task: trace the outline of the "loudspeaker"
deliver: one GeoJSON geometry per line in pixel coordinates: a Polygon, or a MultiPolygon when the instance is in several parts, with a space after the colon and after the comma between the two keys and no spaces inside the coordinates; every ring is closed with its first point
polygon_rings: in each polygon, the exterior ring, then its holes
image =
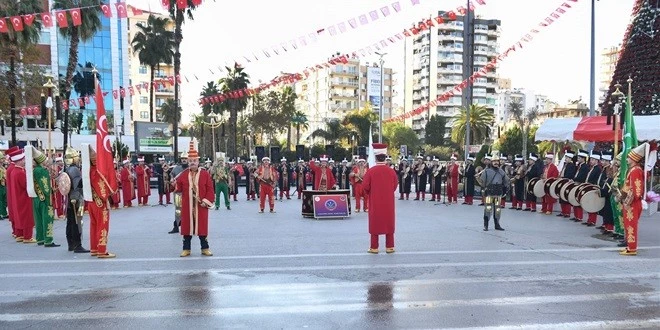
{"type": "Polygon", "coordinates": [[[365,159],[367,158],[367,147],[365,146],[359,146],[358,149],[358,154],[360,158],[365,159]]]}
{"type": "Polygon", "coordinates": [[[270,149],[270,154],[271,162],[273,163],[277,162],[279,163],[281,159],[280,152],[280,147],[278,146],[271,146],[270,149]]]}
{"type": "Polygon", "coordinates": [[[296,145],[296,156],[297,160],[301,159],[305,159],[304,158],[305,147],[306,146],[298,144],[300,145],[296,145]]]}
{"type": "Polygon", "coordinates": [[[261,160],[265,155],[265,147],[263,146],[256,146],[255,149],[255,154],[257,158],[257,162],[261,162],[261,160]]]}
{"type": "Polygon", "coordinates": [[[330,144],[326,145],[325,146],[325,151],[328,157],[331,159],[333,158],[334,149],[334,145],[330,144]]]}

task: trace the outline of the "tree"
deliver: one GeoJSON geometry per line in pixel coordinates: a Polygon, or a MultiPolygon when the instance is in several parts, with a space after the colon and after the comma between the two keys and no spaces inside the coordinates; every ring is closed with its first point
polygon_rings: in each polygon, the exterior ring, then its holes
{"type": "Polygon", "coordinates": [[[112,149],[112,151],[115,158],[118,158],[119,163],[120,162],[127,157],[128,157],[129,151],[129,147],[125,144],[117,139],[113,142],[112,149]]]}
{"type": "MultiPolygon", "coordinates": [[[[70,41],[69,46],[68,62],[65,77],[64,90],[60,91],[65,100],[71,99],[70,98],[74,72],[78,64],[78,50],[80,41],[84,42],[89,40],[101,29],[102,25],[99,16],[101,9],[97,0],[54,0],[53,5],[53,9],[66,10],[74,8],[81,8],[81,15],[82,24],[77,26],[73,24],[70,15],[66,15],[68,20],[67,27],[59,28],[59,33],[70,41]]],[[[68,107],[64,109],[64,120],[63,127],[64,139],[63,146],[65,150],[68,145],[68,117],[69,110],[68,107]]]]}
{"type": "Polygon", "coordinates": [[[437,115],[433,115],[427,123],[425,127],[425,137],[424,139],[425,143],[431,146],[444,146],[446,143],[445,139],[447,119],[446,117],[437,115]]]}
{"type": "MultiPolygon", "coordinates": [[[[87,61],[84,67],[80,64],[77,65],[77,69],[72,79],[73,88],[79,96],[84,101],[78,105],[81,110],[85,110],[86,105],[84,100],[86,96],[90,96],[95,94],[95,79],[93,71],[94,67],[93,63],[87,61]]],[[[100,74],[99,76],[98,72],[96,78],[101,79],[100,74]]]]}
{"type": "MultiPolygon", "coordinates": [[[[22,95],[24,102],[16,102],[15,107],[19,108],[19,104],[35,105],[40,103],[40,95],[39,91],[43,90],[43,86],[47,81],[46,72],[43,66],[23,63],[20,70],[17,70],[14,75],[16,79],[16,83],[15,87],[10,87],[10,82],[9,78],[10,74],[4,75],[0,75],[0,90],[5,91],[15,91],[15,95],[22,95]]],[[[9,93],[0,93],[0,114],[7,124],[11,122],[10,111],[6,111],[10,108],[10,97],[9,93]]]]}
{"type": "Polygon", "coordinates": [[[620,56],[615,68],[611,83],[605,99],[601,105],[604,114],[610,115],[613,113],[614,105],[617,101],[612,95],[616,91],[615,84],[620,83],[625,86],[621,91],[627,94],[627,79],[632,78],[632,98],[634,115],[649,115],[660,114],[660,66],[660,8],[657,0],[636,0],[632,14],[632,20],[626,32],[620,52],[620,56]]]}
{"type": "MultiPolygon", "coordinates": [[[[207,103],[202,106],[202,112],[201,119],[205,122],[209,122],[208,117],[212,114],[221,114],[222,110],[219,104],[214,103],[214,104],[207,103]]],[[[218,85],[214,82],[210,81],[204,87],[200,93],[200,97],[206,97],[216,95],[219,93],[218,85]]],[[[206,131],[210,128],[205,125],[200,127],[200,135],[201,145],[205,150],[208,146],[205,139],[206,131]]],[[[212,141],[212,143],[216,143],[216,141],[212,141]]]]}
{"type": "Polygon", "coordinates": [[[534,143],[534,135],[537,127],[532,128],[528,133],[528,139],[523,139],[521,127],[516,125],[504,132],[497,141],[494,147],[497,150],[501,153],[511,155],[520,154],[522,150],[524,155],[526,155],[526,151],[533,152],[537,152],[538,148],[534,143]],[[523,149],[523,143],[527,143],[526,147],[523,149]]]}
{"type": "Polygon", "coordinates": [[[304,129],[308,129],[309,127],[308,120],[304,112],[298,111],[296,111],[291,119],[292,124],[295,125],[296,129],[296,143],[299,144],[300,142],[300,132],[301,128],[304,129]]]}
{"type": "Polygon", "coordinates": [[[390,122],[383,125],[383,141],[388,144],[389,148],[388,154],[393,155],[398,154],[401,146],[406,145],[408,150],[417,150],[421,145],[418,137],[414,130],[400,122],[390,122]]]}
{"type": "Polygon", "coordinates": [[[517,100],[511,102],[508,106],[508,110],[510,114],[514,119],[517,124],[526,134],[522,134],[522,140],[521,144],[522,150],[522,154],[525,158],[528,153],[528,139],[531,125],[535,121],[538,116],[538,109],[530,109],[525,112],[521,101],[517,100]]]}
{"type": "Polygon", "coordinates": [[[174,33],[168,30],[168,27],[171,22],[167,17],[157,17],[152,14],[148,16],[147,25],[140,23],[137,24],[138,31],[133,38],[131,42],[133,52],[137,52],[140,63],[150,68],[150,97],[149,101],[150,111],[150,122],[154,122],[154,86],[155,72],[159,67],[161,63],[171,64],[174,54],[174,33]]]}
{"type": "Polygon", "coordinates": [[[369,133],[371,129],[372,134],[375,130],[375,124],[378,119],[378,115],[374,113],[370,104],[367,104],[364,108],[356,110],[348,114],[343,120],[343,124],[347,126],[349,131],[356,133],[358,137],[357,145],[367,146],[369,139],[369,133]]]}
{"type": "Polygon", "coordinates": [[[337,119],[333,119],[326,122],[326,128],[324,129],[320,128],[311,133],[311,137],[315,138],[318,137],[322,138],[329,144],[335,144],[339,143],[343,141],[347,141],[350,137],[352,132],[343,125],[341,121],[337,119]]]}
{"type": "MultiPolygon", "coordinates": [[[[15,120],[16,114],[15,110],[16,106],[16,96],[19,95],[17,78],[15,72],[15,64],[17,60],[21,63],[21,51],[34,45],[39,41],[40,33],[42,26],[41,21],[35,20],[31,26],[24,24],[22,31],[15,31],[12,24],[7,24],[7,33],[0,33],[0,55],[4,58],[9,58],[9,70],[7,74],[7,79],[9,90],[9,96],[11,105],[10,114],[10,118],[12,126],[11,141],[12,145],[16,145],[16,127],[15,120]]],[[[9,17],[27,14],[38,13],[43,11],[42,4],[43,2],[39,0],[26,0],[24,1],[4,1],[0,3],[0,17],[9,17]]]]}
{"type": "MultiPolygon", "coordinates": [[[[185,21],[185,15],[191,20],[194,20],[193,13],[196,7],[194,0],[185,0],[187,9],[179,10],[177,4],[177,0],[163,0],[167,4],[170,17],[175,22],[174,39],[174,71],[175,77],[179,77],[180,73],[181,61],[180,46],[183,39],[182,28],[185,21]]],[[[178,160],[178,131],[175,129],[173,138],[174,146],[174,153],[175,161],[178,160]]],[[[174,98],[175,104],[179,105],[179,84],[178,79],[175,79],[174,94],[174,98]]],[[[172,122],[173,127],[177,127],[180,121],[180,116],[176,115],[172,122]]]]}
{"type": "Polygon", "coordinates": [[[293,119],[296,114],[296,109],[295,105],[297,97],[297,95],[291,86],[285,86],[279,96],[280,98],[280,109],[281,117],[286,123],[287,136],[286,143],[286,150],[291,150],[291,134],[293,119]]]}
{"type": "MultiPolygon", "coordinates": [[[[222,111],[228,111],[230,115],[229,120],[229,127],[228,131],[230,136],[227,153],[234,158],[238,156],[236,147],[237,141],[237,122],[238,112],[243,111],[247,105],[247,95],[241,94],[241,96],[236,98],[231,98],[224,100],[221,104],[222,111]]],[[[233,68],[226,67],[227,72],[227,76],[219,80],[222,93],[228,93],[245,89],[250,83],[249,76],[239,64],[235,63],[233,68]]]]}
{"type": "MultiPolygon", "coordinates": [[[[474,105],[470,105],[470,125],[471,141],[468,141],[469,144],[479,144],[484,142],[490,135],[490,131],[494,121],[494,116],[492,112],[482,105],[472,104],[474,105]]],[[[465,141],[467,117],[466,109],[463,107],[456,116],[455,115],[451,134],[452,140],[460,145],[465,145],[465,141]]]]}
{"type": "Polygon", "coordinates": [[[177,108],[175,105],[174,99],[169,98],[161,106],[161,120],[166,123],[170,123],[173,122],[174,118],[181,118],[182,108],[179,106],[175,114],[175,108],[177,108]]]}

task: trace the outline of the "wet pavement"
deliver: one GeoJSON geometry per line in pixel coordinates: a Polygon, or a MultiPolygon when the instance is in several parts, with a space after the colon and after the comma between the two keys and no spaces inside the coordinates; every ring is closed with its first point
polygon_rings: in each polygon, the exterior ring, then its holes
{"type": "MultiPolygon", "coordinates": [[[[660,327],[660,215],[643,218],[640,227],[640,248],[638,257],[619,257],[615,242],[598,234],[597,230],[552,216],[509,210],[503,212],[504,231],[482,231],[482,210],[479,206],[437,205],[428,201],[397,201],[396,254],[368,254],[367,214],[359,213],[345,220],[313,220],[300,217],[300,200],[277,201],[275,214],[258,214],[258,202],[241,200],[232,204],[232,210],[212,211],[209,240],[214,257],[202,257],[197,240],[193,240],[193,256],[179,259],[182,237],[165,233],[171,229],[173,206],[153,206],[112,211],[109,250],[119,258],[103,260],[67,252],[65,247],[52,249],[15,243],[9,236],[9,222],[0,221],[0,329],[106,328],[115,329],[235,328],[242,329],[348,329],[435,328],[626,329],[635,328],[656,329],[660,327]]],[[[64,221],[55,221],[56,242],[65,243],[64,221]]]]}

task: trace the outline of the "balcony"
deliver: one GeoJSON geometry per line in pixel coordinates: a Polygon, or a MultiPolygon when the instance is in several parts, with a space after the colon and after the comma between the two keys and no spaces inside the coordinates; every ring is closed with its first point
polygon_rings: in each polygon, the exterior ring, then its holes
{"type": "Polygon", "coordinates": [[[359,75],[358,74],[357,70],[353,70],[341,69],[335,67],[331,70],[331,74],[336,75],[349,76],[353,77],[357,77],[359,75]]]}
{"type": "Polygon", "coordinates": [[[356,88],[358,87],[358,82],[356,81],[348,81],[336,80],[332,80],[331,83],[332,86],[351,87],[356,88]]]}
{"type": "Polygon", "coordinates": [[[438,67],[437,73],[461,73],[462,71],[461,69],[444,67],[438,67]]]}
{"type": "Polygon", "coordinates": [[[439,57],[438,59],[438,63],[462,63],[462,57],[458,56],[459,57],[439,57]]]}
{"type": "Polygon", "coordinates": [[[158,88],[160,89],[155,89],[154,92],[156,94],[172,94],[174,93],[174,89],[164,88],[158,88]]]}
{"type": "Polygon", "coordinates": [[[500,35],[500,31],[498,30],[488,30],[488,36],[495,37],[499,37],[500,35]]]}
{"type": "Polygon", "coordinates": [[[337,98],[346,99],[352,99],[357,98],[357,95],[354,93],[330,93],[330,97],[333,99],[339,99],[337,98]]]}
{"type": "Polygon", "coordinates": [[[352,110],[356,107],[351,106],[347,104],[331,104],[329,107],[331,111],[347,111],[352,110]]]}

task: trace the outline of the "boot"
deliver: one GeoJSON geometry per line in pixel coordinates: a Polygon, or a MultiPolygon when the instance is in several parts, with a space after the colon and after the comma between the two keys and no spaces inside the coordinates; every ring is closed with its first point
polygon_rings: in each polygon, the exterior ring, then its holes
{"type": "Polygon", "coordinates": [[[168,234],[172,234],[179,233],[179,226],[177,224],[176,220],[174,220],[173,225],[173,229],[169,232],[168,233],[168,234]]]}
{"type": "Polygon", "coordinates": [[[489,217],[485,216],[484,217],[484,227],[483,231],[488,231],[489,221],[489,217]]]}
{"type": "Polygon", "coordinates": [[[499,219],[498,218],[494,218],[495,228],[495,230],[502,231],[506,230],[505,229],[501,227],[499,223],[499,219]]]}

